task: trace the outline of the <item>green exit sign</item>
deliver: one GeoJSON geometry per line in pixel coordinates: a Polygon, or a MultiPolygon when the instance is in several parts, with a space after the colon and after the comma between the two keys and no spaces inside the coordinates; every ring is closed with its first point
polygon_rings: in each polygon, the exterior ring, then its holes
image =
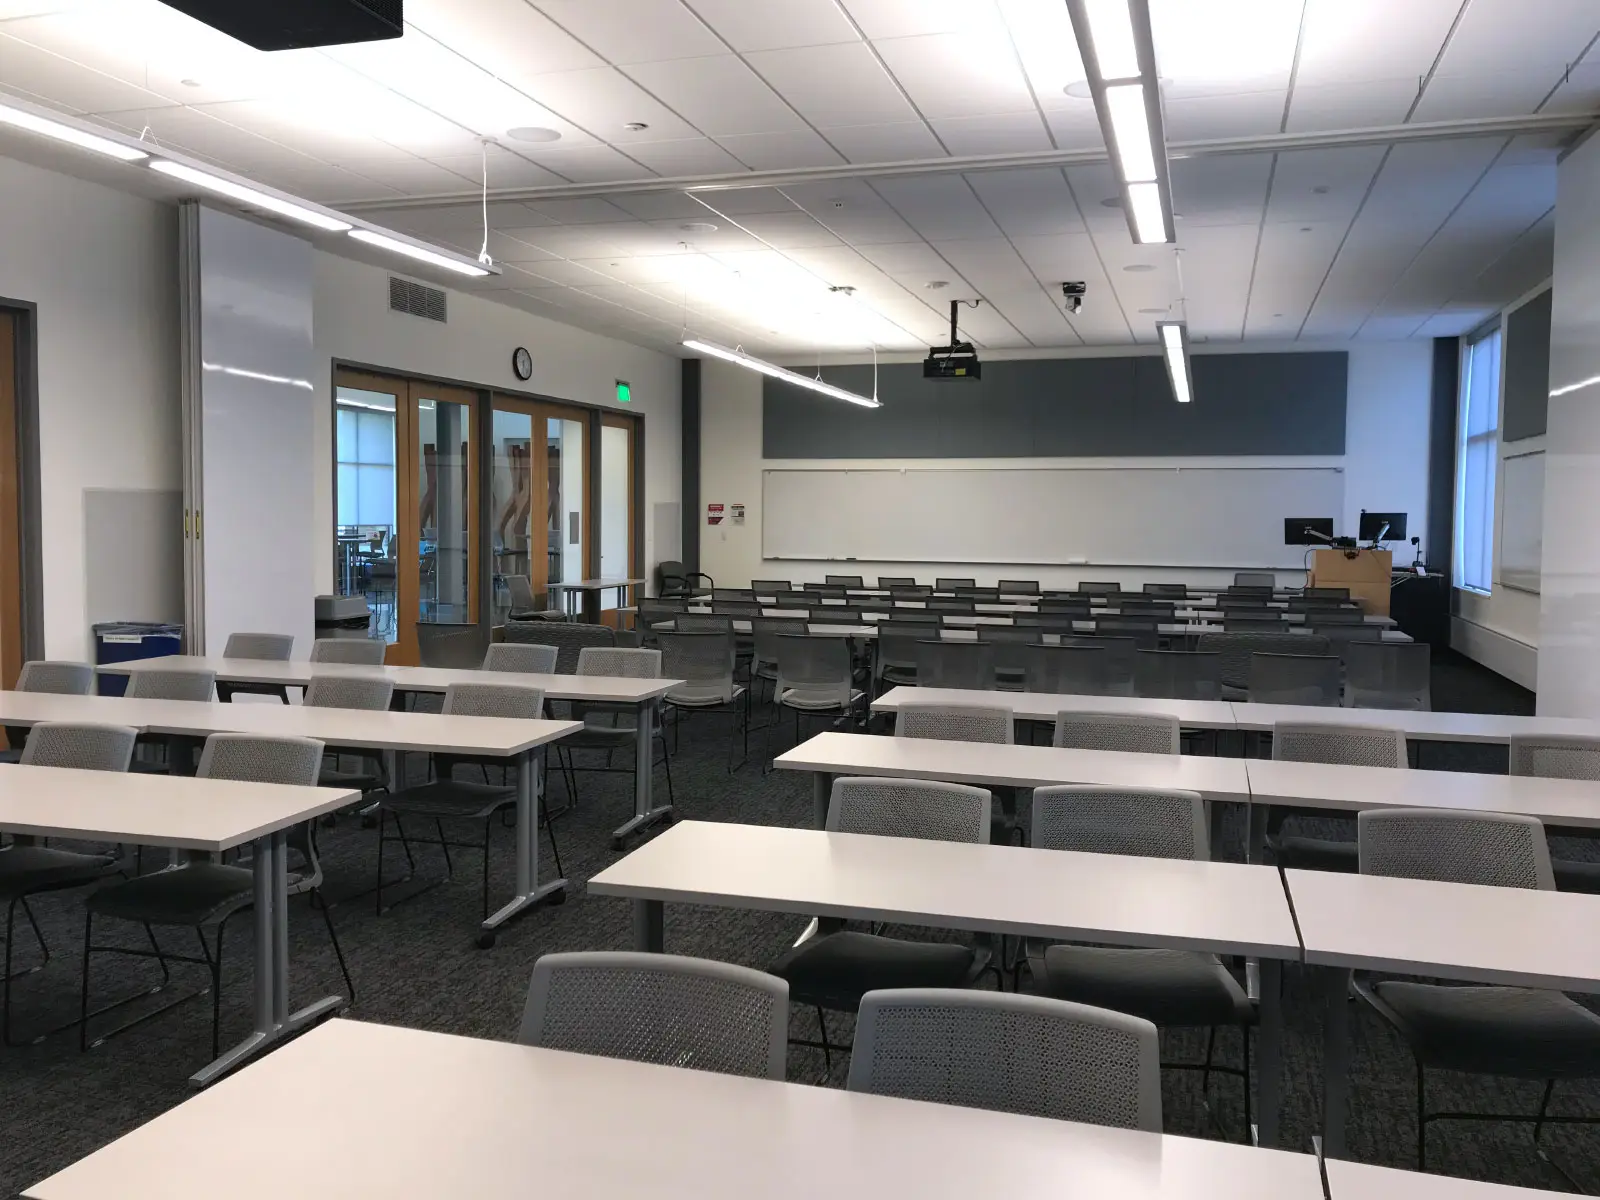
{"type": "Polygon", "coordinates": [[[626,404],[631,403],[631,389],[630,385],[627,381],[619,380],[615,380],[615,390],[616,398],[619,403],[626,404]]]}

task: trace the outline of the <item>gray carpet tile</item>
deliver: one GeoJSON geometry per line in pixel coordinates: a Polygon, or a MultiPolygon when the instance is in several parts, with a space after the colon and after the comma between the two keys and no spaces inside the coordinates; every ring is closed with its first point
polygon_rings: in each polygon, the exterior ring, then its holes
{"type": "MultiPolygon", "coordinates": [[[[473,946],[479,905],[477,854],[454,850],[456,879],[376,916],[371,896],[341,900],[372,886],[376,832],[347,816],[322,833],[327,895],[360,992],[351,1017],[498,1039],[515,1035],[531,965],[545,951],[629,948],[631,919],[625,902],[585,895],[581,883],[616,858],[608,833],[632,811],[630,775],[582,774],[579,804],[555,822],[566,875],[575,883],[565,904],[540,910],[507,928],[491,951],[473,946]]],[[[0,1051],[0,1195],[10,1195],[187,1098],[186,1076],[209,1058],[209,998],[199,997],[81,1055],[75,1033],[56,1034],[38,1045],[0,1051]]],[[[794,826],[810,825],[810,778],[783,772],[762,775],[757,755],[733,775],[726,770],[726,718],[699,715],[687,723],[671,768],[679,811],[685,818],[794,826]]],[[[1352,1155],[1368,1162],[1410,1167],[1416,1153],[1412,1063],[1401,1041],[1362,1004],[1352,1009],[1354,1068],[1349,1144],[1352,1155]]],[[[1441,1173],[1562,1190],[1565,1182],[1533,1146],[1526,1126],[1444,1122],[1430,1132],[1431,1168],[1441,1173]]],[[[791,942],[804,922],[780,915],[681,906],[667,909],[666,942],[671,951],[763,967],[791,942]]],[[[55,957],[43,970],[15,980],[16,1017],[23,1027],[57,1023],[77,1013],[82,914],[81,893],[62,893],[34,904],[55,957]]],[[[1320,1014],[1314,978],[1293,967],[1286,974],[1286,1138],[1295,1148],[1310,1149],[1321,1088],[1320,1014]]],[[[1238,1079],[1214,1075],[1207,1104],[1197,1071],[1164,1074],[1165,1124],[1170,1132],[1237,1139],[1243,1136],[1238,1079]]],[[[1451,654],[1436,662],[1435,696],[1439,706],[1482,711],[1531,711],[1531,695],[1451,654]]],[[[291,902],[292,997],[301,1004],[342,986],[321,920],[302,898],[291,902]]],[[[1435,1074],[1428,1081],[1432,1105],[1532,1113],[1539,1085],[1435,1074]]],[[[225,950],[223,1040],[228,1045],[249,1031],[251,933],[247,918],[234,921],[225,950]]],[[[1550,1153],[1590,1191],[1600,1185],[1600,1131],[1571,1125],[1545,1134],[1550,1153]]],[[[154,964],[97,956],[92,983],[95,999],[110,999],[155,981],[154,964]]],[[[1505,770],[1504,751],[1433,746],[1425,764],[1436,769],[1505,770]]],[[[492,835],[491,900],[511,893],[513,830],[496,825],[492,835]]],[[[841,1087],[846,1069],[838,1057],[825,1080],[821,1052],[796,1047],[790,1055],[790,1078],[841,1087]]],[[[1555,1112],[1600,1114],[1600,1086],[1572,1084],[1558,1089],[1555,1112]]],[[[1203,1031],[1165,1032],[1165,1059],[1198,1059],[1204,1052],[1203,1031]]],[[[444,872],[439,850],[418,848],[418,876],[433,879],[444,872]]],[[[175,966],[173,991],[205,984],[203,968],[175,966]]],[[[1238,1033],[1225,1029],[1217,1041],[1220,1061],[1238,1062],[1238,1033]]],[[[1225,824],[1234,857],[1242,856],[1243,821],[1234,816],[1225,824]]],[[[816,1014],[797,1010],[793,1019],[797,1036],[815,1037],[816,1014]]],[[[829,1036],[847,1043],[851,1018],[832,1015],[829,1036]]],[[[184,953],[195,950],[192,935],[172,931],[162,939],[184,953]]],[[[19,962],[36,952],[25,932],[18,939],[19,962]]],[[[554,870],[548,839],[541,834],[544,874],[554,870]]],[[[1571,854],[1591,858],[1593,843],[1573,842],[1571,854]]],[[[565,803],[564,783],[552,781],[552,804],[565,803]]],[[[135,946],[137,929],[106,930],[135,946]]],[[[907,936],[953,936],[919,929],[907,936]]]]}

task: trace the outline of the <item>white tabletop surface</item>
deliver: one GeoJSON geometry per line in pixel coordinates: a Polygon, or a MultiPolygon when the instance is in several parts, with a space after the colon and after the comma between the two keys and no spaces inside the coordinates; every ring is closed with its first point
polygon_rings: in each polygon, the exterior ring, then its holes
{"type": "Polygon", "coordinates": [[[907,687],[895,687],[872,703],[873,711],[893,711],[904,703],[934,703],[996,705],[1010,707],[1018,719],[1053,721],[1059,711],[1067,711],[1176,716],[1182,725],[1195,728],[1232,729],[1236,727],[1233,704],[1225,701],[1193,701],[1120,696],[1096,696],[1031,692],[1007,692],[907,687]]]}
{"type": "Polygon", "coordinates": [[[599,578],[567,583],[553,582],[546,585],[549,590],[602,590],[637,585],[647,582],[641,578],[599,578]]]}
{"type": "Polygon", "coordinates": [[[1435,711],[1429,712],[1234,702],[1233,711],[1238,729],[1270,731],[1277,722],[1374,725],[1404,730],[1411,739],[1507,744],[1512,734],[1600,736],[1600,723],[1581,719],[1435,711]]]}
{"type": "Polygon", "coordinates": [[[174,655],[98,666],[97,671],[125,675],[141,669],[180,669],[213,670],[221,681],[305,686],[314,675],[371,677],[376,675],[393,680],[398,690],[442,692],[454,682],[521,684],[543,688],[548,699],[571,699],[633,703],[660,696],[681,684],[682,680],[499,672],[488,672],[471,668],[436,668],[401,666],[374,666],[294,660],[281,661],[203,656],[174,655]]]}
{"type": "Polygon", "coordinates": [[[309,737],[346,747],[497,756],[515,755],[582,729],[580,722],[458,716],[400,711],[369,711],[271,703],[233,703],[131,699],[124,697],[74,696],[5,692],[0,693],[0,724],[30,725],[40,721],[72,721],[128,725],[143,732],[203,737],[216,732],[309,737]]]}
{"type": "Polygon", "coordinates": [[[22,835],[67,837],[218,852],[350,804],[360,797],[351,790],[3,764],[0,768],[0,830],[22,835]]]}
{"type": "Polygon", "coordinates": [[[1300,942],[1275,868],[1234,863],[1142,858],[769,827],[688,821],[679,823],[589,880],[590,894],[894,922],[1015,935],[1298,959],[1300,942]]]}
{"type": "Polygon", "coordinates": [[[1554,1200],[1572,1194],[1511,1186],[1383,1167],[1336,1158],[1327,1158],[1324,1162],[1329,1200],[1554,1200]]]}
{"type": "Polygon", "coordinates": [[[781,769],[824,772],[830,774],[932,779],[988,786],[1031,787],[1075,783],[1196,791],[1209,800],[1248,803],[1251,796],[1245,760],[1213,756],[1152,754],[1053,748],[1048,746],[1000,745],[824,731],[775,759],[774,765],[781,769]]]}
{"type": "Polygon", "coordinates": [[[433,1200],[526,1200],[531,1195],[607,1200],[630,1197],[712,1200],[863,1200],[907,1196],[928,1200],[966,1200],[992,1192],[998,1162],[1014,1195],[1054,1200],[1322,1200],[1316,1158],[1222,1142],[1131,1131],[569,1053],[334,1019],[23,1193],[34,1200],[213,1200],[221,1191],[234,1200],[433,1200]]]}
{"type": "Polygon", "coordinates": [[[1252,803],[1355,811],[1387,807],[1422,807],[1522,814],[1558,825],[1600,827],[1600,782],[1445,771],[1417,770],[1250,759],[1246,761],[1252,803]]]}
{"type": "Polygon", "coordinates": [[[1600,991],[1600,943],[1591,935],[1600,924],[1600,896],[1291,869],[1284,872],[1304,945],[1306,963],[1583,992],[1600,991]]]}

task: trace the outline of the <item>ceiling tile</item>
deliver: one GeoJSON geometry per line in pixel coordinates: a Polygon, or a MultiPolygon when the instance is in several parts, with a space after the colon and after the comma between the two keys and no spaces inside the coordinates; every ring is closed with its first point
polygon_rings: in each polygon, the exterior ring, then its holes
{"type": "Polygon", "coordinates": [[[983,293],[1023,289],[1037,284],[1032,272],[1004,237],[972,240],[936,241],[934,247],[966,280],[983,293]]]}
{"type": "Polygon", "coordinates": [[[545,149],[535,145],[529,145],[520,151],[530,159],[575,183],[595,183],[652,177],[653,173],[646,167],[627,158],[619,151],[608,146],[593,146],[545,149]]]}
{"type": "Polygon", "coordinates": [[[784,0],[779,4],[758,4],[745,0],[684,0],[688,5],[737,51],[743,52],[852,42],[859,41],[858,34],[833,0],[784,0]]]}
{"type": "Polygon", "coordinates": [[[1066,6],[1053,0],[1001,0],[1000,6],[1015,50],[1041,107],[1048,111],[1053,108],[1093,107],[1088,101],[1067,96],[1064,88],[1084,80],[1086,76],[1066,6]]]}
{"type": "Polygon", "coordinates": [[[946,152],[927,125],[920,121],[886,124],[825,128],[821,134],[852,163],[872,163],[922,160],[947,157],[946,152]]]}
{"type": "Polygon", "coordinates": [[[696,176],[737,172],[746,168],[737,159],[715,142],[706,137],[676,140],[631,143],[625,148],[628,155],[663,176],[696,176]]]}
{"type": "Polygon", "coordinates": [[[618,144],[630,141],[671,139],[698,136],[700,131],[654,98],[617,69],[604,68],[597,70],[566,72],[536,77],[528,82],[528,89],[537,100],[567,120],[609,143],[618,144]],[[649,127],[646,131],[630,132],[623,127],[632,122],[643,122],[649,127]]]}
{"type": "Polygon", "coordinates": [[[1270,222],[1320,223],[1337,221],[1346,224],[1353,218],[1379,165],[1384,161],[1387,148],[1382,145],[1287,152],[1278,154],[1266,220],[1270,222]]]}
{"type": "Polygon", "coordinates": [[[535,75],[605,66],[606,61],[523,0],[405,0],[406,23],[429,34],[468,60],[514,85],[535,75]]]}
{"type": "Polygon", "coordinates": [[[977,27],[996,23],[994,0],[843,0],[845,7],[867,37],[874,40],[968,31],[977,27]]]}
{"type": "Polygon", "coordinates": [[[861,125],[913,120],[915,114],[906,100],[863,43],[756,52],[746,56],[751,65],[811,123],[818,126],[861,125]]]}
{"type": "Polygon", "coordinates": [[[949,33],[875,41],[873,45],[923,116],[929,119],[1034,111],[1033,97],[1004,27],[997,23],[989,34],[949,33]]]}
{"type": "Polygon", "coordinates": [[[1289,132],[1359,128],[1403,123],[1418,93],[1419,77],[1406,79],[1376,80],[1311,86],[1297,84],[1292,94],[1287,128],[1289,132]]]}
{"type": "Polygon", "coordinates": [[[714,211],[733,216],[762,213],[795,212],[796,204],[782,192],[774,188],[758,186],[721,189],[695,193],[705,206],[701,211],[714,211]]]}
{"type": "Polygon", "coordinates": [[[1168,103],[1178,99],[1286,89],[1289,83],[1300,29],[1301,5],[1283,0],[1227,0],[1224,16],[1215,4],[1197,4],[1190,0],[1152,0],[1150,8],[1157,63],[1168,103]]]}
{"type": "Polygon", "coordinates": [[[809,130],[798,130],[790,132],[719,136],[716,141],[748,167],[754,170],[792,170],[810,167],[839,165],[845,161],[819,134],[809,130]]]}
{"type": "Polygon", "coordinates": [[[707,209],[691,197],[680,192],[650,192],[633,195],[617,195],[609,198],[608,204],[628,215],[645,220],[703,220],[707,209]]]}
{"type": "Polygon", "coordinates": [[[1237,338],[1242,337],[1260,226],[1254,223],[1247,225],[1207,225],[1183,229],[1180,235],[1183,283],[1175,299],[1181,299],[1192,333],[1202,336],[1237,338]]]}
{"type": "Polygon", "coordinates": [[[928,240],[995,238],[1002,235],[963,175],[947,175],[894,178],[875,181],[873,187],[895,211],[910,224],[917,234],[928,240]]]}
{"type": "Polygon", "coordinates": [[[649,0],[534,0],[535,6],[571,34],[612,63],[625,64],[701,56],[719,53],[726,48],[689,9],[678,3],[649,0]]]}
{"type": "Polygon", "coordinates": [[[1431,79],[1417,106],[1413,119],[1420,122],[1463,119],[1532,113],[1560,79],[1561,71],[1557,68],[1548,70],[1486,71],[1467,74],[1440,74],[1431,79]]]}
{"type": "MultiPolygon", "coordinates": [[[[403,194],[400,190],[386,187],[352,171],[324,164],[310,168],[292,169],[283,168],[275,169],[269,182],[278,188],[309,200],[334,206],[351,201],[398,198],[403,194]]],[[[382,219],[383,223],[398,227],[397,214],[387,214],[382,219]]]]}
{"type": "Polygon", "coordinates": [[[1014,239],[1083,231],[1085,225],[1059,168],[1034,168],[1033,169],[968,173],[967,178],[1002,231],[1014,239]]]}
{"type": "Polygon", "coordinates": [[[198,153],[216,162],[227,163],[243,174],[269,167],[305,169],[317,166],[318,160],[281,143],[256,136],[199,109],[165,106],[153,109],[121,111],[103,115],[98,120],[136,136],[142,134],[156,145],[178,147],[198,153]]]}
{"type": "Polygon", "coordinates": [[[0,32],[0,87],[33,94],[61,107],[81,114],[145,108],[172,103],[166,98],[142,88],[71,62],[0,32]]]}
{"type": "Polygon", "coordinates": [[[1502,70],[1510,63],[1523,68],[1547,68],[1557,75],[1600,30],[1600,9],[1590,0],[1543,0],[1531,9],[1525,0],[1474,0],[1464,11],[1440,66],[1440,74],[1463,75],[1502,70]]]}
{"type": "Polygon", "coordinates": [[[1268,180],[1274,157],[1268,154],[1219,157],[1199,157],[1175,160],[1171,165],[1171,183],[1175,213],[1181,215],[1185,228],[1210,225],[1259,224],[1266,203],[1268,180]]]}
{"type": "Polygon", "coordinates": [[[1099,300],[1086,298],[1086,306],[1104,302],[1104,274],[1093,240],[1080,228],[1080,232],[1013,238],[1012,243],[1017,252],[1039,279],[1056,283],[1067,281],[1085,281],[1097,277],[1102,286],[1099,300]]]}
{"type": "Polygon", "coordinates": [[[958,156],[1021,153],[1050,150],[1054,148],[1048,131],[1036,110],[1011,114],[948,119],[935,119],[930,122],[935,132],[951,154],[958,156]]]}
{"type": "Polygon", "coordinates": [[[1045,118],[1058,147],[1066,150],[1103,149],[1104,138],[1092,103],[1073,101],[1072,107],[1044,108],[1045,118]]]}
{"type": "Polygon", "coordinates": [[[838,237],[821,226],[807,213],[794,211],[786,213],[756,214],[739,218],[739,224],[763,242],[780,249],[824,247],[843,244],[838,237]]]}
{"type": "Polygon", "coordinates": [[[597,197],[576,197],[578,198],[536,199],[527,201],[523,206],[547,222],[562,225],[624,224],[629,222],[631,215],[609,199],[597,197]]]}
{"type": "Polygon", "coordinates": [[[1296,88],[1384,81],[1408,81],[1412,87],[1429,71],[1462,7],[1461,0],[1411,0],[1398,4],[1390,0],[1305,0],[1304,29],[1296,78],[1296,88]]]}
{"type": "Polygon", "coordinates": [[[724,55],[636,65],[626,69],[629,76],[703,132],[715,136],[804,130],[805,123],[747,64],[735,55],[724,55]]]}
{"type": "Polygon", "coordinates": [[[1169,143],[1215,139],[1246,137],[1280,132],[1286,89],[1174,99],[1169,98],[1165,105],[1165,122],[1166,136],[1169,143]]]}
{"type": "MultiPolygon", "coordinates": [[[[487,172],[490,189],[532,187],[559,185],[563,181],[551,171],[499,146],[486,147],[488,154],[487,172]]],[[[470,180],[479,178],[483,169],[481,155],[434,157],[431,161],[470,180]]]]}
{"type": "Polygon", "coordinates": [[[440,194],[461,194],[474,186],[472,181],[425,160],[414,158],[409,161],[397,160],[362,162],[356,169],[361,175],[387,187],[392,187],[409,196],[440,194]]]}

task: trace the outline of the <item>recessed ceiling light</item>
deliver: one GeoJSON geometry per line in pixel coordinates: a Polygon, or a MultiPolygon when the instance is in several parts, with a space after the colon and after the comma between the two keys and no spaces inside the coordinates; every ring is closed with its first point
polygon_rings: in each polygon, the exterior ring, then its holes
{"type": "Polygon", "coordinates": [[[1105,207],[1115,209],[1119,209],[1123,207],[1123,202],[1120,196],[1106,198],[1101,200],[1100,204],[1105,207]]]}
{"type": "Polygon", "coordinates": [[[706,222],[688,222],[683,224],[679,227],[682,231],[698,233],[713,232],[717,231],[719,226],[714,223],[706,222]]]}
{"type": "Polygon", "coordinates": [[[1063,92],[1071,98],[1085,100],[1092,99],[1092,94],[1088,80],[1081,80],[1068,84],[1063,88],[1063,92]]]}
{"type": "Polygon", "coordinates": [[[507,132],[507,136],[513,140],[534,143],[545,143],[558,141],[562,136],[560,132],[549,128],[529,126],[511,128],[507,132]]]}
{"type": "Polygon", "coordinates": [[[1299,232],[1303,234],[1312,232],[1312,227],[1306,226],[1308,227],[1300,227],[1299,232]]]}
{"type": "Polygon", "coordinates": [[[1151,264],[1137,263],[1124,266],[1123,271],[1131,273],[1142,273],[1154,271],[1155,267],[1151,264]]]}
{"type": "Polygon", "coordinates": [[[185,87],[192,88],[197,88],[201,86],[200,81],[190,78],[185,78],[180,80],[180,84],[185,87]]]}
{"type": "Polygon", "coordinates": [[[1313,194],[1328,194],[1332,189],[1327,185],[1318,185],[1312,188],[1313,194]]]}
{"type": "Polygon", "coordinates": [[[1167,313],[1169,309],[1161,307],[1146,307],[1138,310],[1141,314],[1160,315],[1167,313]]]}
{"type": "Polygon", "coordinates": [[[636,132],[647,130],[649,127],[648,123],[634,121],[626,123],[623,128],[627,131],[636,132]]]}
{"type": "Polygon", "coordinates": [[[931,280],[924,285],[926,289],[933,290],[943,289],[949,285],[949,281],[945,280],[931,280]]]}

